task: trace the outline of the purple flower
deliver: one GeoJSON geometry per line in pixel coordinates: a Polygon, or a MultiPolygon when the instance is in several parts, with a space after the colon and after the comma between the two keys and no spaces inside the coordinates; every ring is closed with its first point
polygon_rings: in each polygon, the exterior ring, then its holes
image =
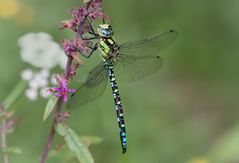
{"type": "Polygon", "coordinates": [[[83,53],[88,53],[89,50],[88,45],[90,42],[86,40],[76,39],[74,42],[74,44],[77,50],[78,48],[79,52],[85,54],[83,53]]]}
{"type": "Polygon", "coordinates": [[[76,48],[74,44],[74,41],[68,40],[63,40],[62,43],[63,48],[66,54],[66,55],[70,55],[74,52],[76,52],[76,48]]]}
{"type": "Polygon", "coordinates": [[[77,51],[84,54],[84,53],[88,53],[89,49],[88,46],[90,42],[86,40],[77,39],[75,40],[63,40],[62,43],[63,48],[66,54],[67,55],[71,55],[77,51]]]}
{"type": "Polygon", "coordinates": [[[109,17],[104,14],[102,6],[102,0],[92,0],[91,4],[88,8],[87,10],[86,5],[83,6],[79,8],[74,8],[70,10],[70,13],[73,18],[74,18],[74,22],[76,22],[76,24],[80,25],[81,23],[85,21],[86,17],[89,16],[89,18],[90,18],[94,20],[98,18],[103,18],[108,19],[109,17]]]}
{"type": "Polygon", "coordinates": [[[85,20],[89,19],[94,20],[100,18],[109,19],[109,17],[108,16],[104,14],[102,6],[102,0],[92,0],[92,1],[79,8],[74,8],[69,11],[70,15],[74,18],[71,20],[64,21],[61,23],[62,25],[60,29],[64,29],[68,28],[71,29],[81,35],[90,31],[91,31],[91,24],[87,21],[85,20]],[[90,7],[89,5],[87,9],[87,4],[90,3],[90,7]]]}
{"type": "Polygon", "coordinates": [[[89,12],[93,12],[97,10],[102,10],[102,0],[92,0],[91,5],[90,5],[88,10],[89,12]]]}
{"type": "Polygon", "coordinates": [[[84,6],[80,8],[74,8],[70,10],[70,13],[73,18],[79,23],[80,23],[84,21],[86,16],[87,16],[88,12],[85,6],[84,6]]]}
{"type": "Polygon", "coordinates": [[[67,86],[67,81],[64,76],[58,75],[56,77],[57,84],[58,82],[58,87],[51,88],[49,91],[55,93],[53,94],[57,97],[63,97],[65,102],[67,102],[68,98],[68,93],[73,93],[77,90],[69,88],[67,86]]]}
{"type": "Polygon", "coordinates": [[[60,28],[61,30],[66,29],[66,28],[71,29],[76,32],[77,30],[77,21],[75,20],[66,20],[61,22],[61,27],[60,28]]]}
{"type": "Polygon", "coordinates": [[[98,18],[109,18],[105,15],[104,14],[102,6],[102,0],[93,0],[93,1],[90,6],[88,10],[89,16],[90,18],[94,20],[98,18]]]}

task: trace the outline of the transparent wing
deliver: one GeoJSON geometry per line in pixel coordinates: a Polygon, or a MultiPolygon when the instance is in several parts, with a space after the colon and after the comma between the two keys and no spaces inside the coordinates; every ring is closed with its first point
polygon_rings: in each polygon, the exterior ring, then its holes
{"type": "MultiPolygon", "coordinates": [[[[174,31],[170,31],[165,33],[155,36],[151,38],[133,42],[129,42],[122,44],[119,48],[119,54],[114,65],[116,73],[116,78],[121,81],[128,82],[139,80],[154,73],[160,69],[163,65],[163,61],[157,54],[171,45],[178,36],[178,32],[174,31]]],[[[81,106],[96,99],[104,92],[107,82],[108,77],[105,70],[103,63],[101,63],[90,71],[89,75],[87,78],[86,82],[81,85],[77,92],[73,94],[69,101],[67,105],[68,108],[76,108],[81,106]]]]}
{"type": "Polygon", "coordinates": [[[152,74],[158,71],[163,65],[163,60],[161,57],[157,56],[159,52],[163,51],[165,49],[171,45],[176,39],[178,36],[178,32],[176,31],[171,30],[169,31],[159,35],[154,36],[154,37],[138,41],[130,42],[120,45],[119,50],[119,54],[116,60],[115,69],[117,77],[119,81],[128,82],[132,82],[138,80],[139,80],[152,74]]]}
{"type": "Polygon", "coordinates": [[[139,80],[144,78],[158,71],[163,65],[163,59],[158,56],[132,56],[125,54],[120,54],[114,67],[115,67],[115,71],[116,77],[119,81],[126,82],[131,82],[139,80]]]}
{"type": "Polygon", "coordinates": [[[175,41],[178,36],[178,32],[174,30],[171,30],[169,31],[153,37],[138,41],[128,42],[123,44],[119,46],[119,53],[126,54],[132,56],[155,56],[160,52],[167,48],[168,47],[175,41]]]}
{"type": "Polygon", "coordinates": [[[88,103],[97,99],[104,91],[106,87],[108,78],[106,71],[104,67],[103,62],[101,62],[101,63],[91,70],[87,78],[86,82],[84,82],[74,94],[73,93],[67,104],[67,108],[72,109],[77,108],[88,103]]]}

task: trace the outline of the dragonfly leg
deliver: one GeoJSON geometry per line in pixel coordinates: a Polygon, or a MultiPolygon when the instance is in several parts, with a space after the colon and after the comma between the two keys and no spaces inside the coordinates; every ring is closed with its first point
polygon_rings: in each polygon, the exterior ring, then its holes
{"type": "Polygon", "coordinates": [[[93,35],[93,37],[87,38],[83,38],[82,34],[81,36],[81,39],[84,40],[89,40],[98,39],[99,37],[99,36],[94,30],[93,25],[92,27],[92,22],[91,18],[87,18],[86,20],[87,20],[90,30],[90,31],[87,32],[92,35],[93,35]]]}
{"type": "Polygon", "coordinates": [[[90,30],[89,33],[95,36],[97,35],[95,31],[94,30],[93,26],[92,25],[92,21],[89,17],[88,21],[90,28],[91,32],[90,30]]]}
{"type": "Polygon", "coordinates": [[[94,32],[90,31],[88,33],[94,36],[92,37],[83,37],[81,34],[80,36],[82,40],[90,40],[99,39],[99,35],[94,32]]]}
{"type": "Polygon", "coordinates": [[[80,36],[82,40],[93,40],[98,38],[95,36],[91,37],[87,38],[89,37],[83,37],[81,34],[80,36]]]}
{"type": "Polygon", "coordinates": [[[89,55],[87,55],[81,54],[86,58],[90,58],[93,53],[97,50],[98,46],[97,42],[94,46],[95,47],[92,47],[88,45],[86,46],[92,50],[89,55]]]}
{"type": "Polygon", "coordinates": [[[88,58],[96,51],[98,47],[98,43],[96,43],[93,48],[92,47],[88,47],[92,49],[92,50],[90,54],[89,54],[87,58],[88,58]]]}

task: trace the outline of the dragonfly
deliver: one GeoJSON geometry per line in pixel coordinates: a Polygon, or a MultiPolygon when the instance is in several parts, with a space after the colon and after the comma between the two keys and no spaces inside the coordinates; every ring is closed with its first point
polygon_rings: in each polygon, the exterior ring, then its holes
{"type": "Polygon", "coordinates": [[[102,24],[98,25],[96,33],[93,28],[89,33],[94,36],[90,38],[81,38],[84,40],[96,40],[95,46],[92,47],[92,51],[87,58],[92,54],[98,49],[102,52],[100,54],[102,61],[91,70],[88,75],[86,80],[80,87],[71,97],[68,102],[67,107],[70,108],[79,108],[79,107],[95,100],[102,95],[107,85],[108,80],[111,86],[112,92],[115,108],[119,129],[121,146],[122,146],[122,154],[126,153],[127,149],[126,140],[126,130],[122,103],[118,85],[116,79],[123,82],[133,82],[144,78],[158,71],[163,65],[163,60],[158,54],[162,51],[168,47],[175,41],[178,36],[178,32],[174,30],[171,30],[161,34],[148,38],[142,40],[127,42],[122,44],[118,44],[113,37],[114,33],[111,25],[103,22],[102,24]]]}

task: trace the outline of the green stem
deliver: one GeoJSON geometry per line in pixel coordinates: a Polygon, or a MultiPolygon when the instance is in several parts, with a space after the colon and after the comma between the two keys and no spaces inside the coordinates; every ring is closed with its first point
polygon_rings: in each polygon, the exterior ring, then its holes
{"type": "Polygon", "coordinates": [[[6,110],[10,107],[12,106],[12,105],[24,90],[26,87],[26,82],[22,80],[15,86],[15,87],[5,100],[3,102],[4,109],[6,110]]]}
{"type": "Polygon", "coordinates": [[[7,143],[7,133],[6,120],[4,119],[2,120],[1,129],[1,143],[2,147],[3,159],[3,163],[8,163],[9,161],[7,152],[8,148],[7,143]]]}
{"type": "MultiPolygon", "coordinates": [[[[22,80],[21,80],[10,93],[7,98],[3,101],[3,107],[2,105],[1,111],[4,112],[9,108],[12,106],[12,105],[24,90],[26,86],[26,82],[22,80]]],[[[7,124],[7,119],[3,118],[1,122],[1,132],[0,130],[1,136],[1,143],[3,155],[3,163],[7,163],[9,162],[8,158],[7,149],[8,151],[7,140],[7,129],[6,122],[7,124]]]]}

